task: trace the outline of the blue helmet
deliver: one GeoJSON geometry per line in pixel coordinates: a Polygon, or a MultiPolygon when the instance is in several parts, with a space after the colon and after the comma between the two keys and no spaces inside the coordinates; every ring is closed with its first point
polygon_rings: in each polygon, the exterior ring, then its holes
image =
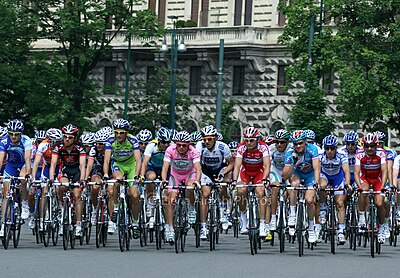
{"type": "Polygon", "coordinates": [[[35,132],[35,141],[41,140],[39,141],[46,139],[46,131],[44,130],[39,130],[35,132]]]}
{"type": "Polygon", "coordinates": [[[297,130],[293,131],[290,135],[290,140],[293,142],[303,140],[307,139],[306,138],[306,137],[303,130],[297,130]]]}
{"type": "Polygon", "coordinates": [[[347,133],[344,136],[343,140],[345,143],[348,142],[352,142],[356,143],[358,141],[359,137],[357,133],[353,131],[351,131],[347,133]]]}
{"type": "Polygon", "coordinates": [[[46,136],[52,141],[61,141],[63,137],[63,133],[62,130],[54,128],[51,128],[46,131],[46,136]]]}
{"type": "Polygon", "coordinates": [[[239,142],[233,141],[229,143],[228,146],[230,149],[231,150],[236,150],[237,149],[239,144],[237,143],[239,142]]]}
{"type": "Polygon", "coordinates": [[[6,135],[8,131],[7,128],[8,127],[1,127],[0,125],[0,138],[1,138],[6,135]]]}
{"type": "Polygon", "coordinates": [[[162,127],[157,131],[156,135],[156,139],[163,141],[170,142],[172,138],[172,134],[170,129],[163,127],[162,127]]]}
{"type": "Polygon", "coordinates": [[[130,125],[128,121],[124,119],[121,118],[116,120],[113,123],[113,128],[116,129],[121,129],[128,130],[130,129],[130,125]]]}
{"type": "Polygon", "coordinates": [[[377,136],[379,141],[384,141],[386,138],[386,134],[384,132],[380,131],[376,131],[375,133],[377,136]]]}
{"type": "Polygon", "coordinates": [[[305,138],[315,140],[315,138],[316,136],[314,131],[309,129],[307,129],[303,131],[305,136],[305,138]]]}
{"type": "Polygon", "coordinates": [[[323,145],[325,146],[336,147],[338,144],[338,138],[336,136],[332,135],[330,135],[326,136],[323,140],[323,145]]]}
{"type": "Polygon", "coordinates": [[[17,119],[13,119],[15,120],[11,120],[7,125],[7,129],[8,131],[12,131],[23,132],[24,128],[24,124],[19,120],[17,119]]]}
{"type": "Polygon", "coordinates": [[[136,136],[139,142],[143,143],[147,143],[151,141],[153,137],[151,132],[147,129],[142,129],[144,130],[140,130],[136,136]]]}

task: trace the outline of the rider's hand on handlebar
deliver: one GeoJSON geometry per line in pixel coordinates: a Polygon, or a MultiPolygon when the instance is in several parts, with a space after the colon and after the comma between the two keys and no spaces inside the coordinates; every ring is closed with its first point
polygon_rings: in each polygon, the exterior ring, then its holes
{"type": "Polygon", "coordinates": [[[319,189],[319,183],[314,183],[313,188],[315,189],[319,189]]]}
{"type": "Polygon", "coordinates": [[[200,183],[198,181],[194,181],[196,182],[193,182],[193,185],[194,189],[198,190],[201,189],[200,183]]]}
{"type": "Polygon", "coordinates": [[[234,190],[235,186],[236,188],[237,182],[236,180],[232,180],[231,185],[234,190]]]}
{"type": "Polygon", "coordinates": [[[294,164],[296,164],[298,161],[298,154],[294,152],[293,151],[292,156],[294,164]]]}
{"type": "Polygon", "coordinates": [[[271,184],[270,183],[269,179],[264,179],[262,180],[265,187],[267,187],[271,184]]]}
{"type": "Polygon", "coordinates": [[[26,174],[25,177],[26,180],[31,181],[32,180],[32,176],[30,174],[26,174]]]}
{"type": "Polygon", "coordinates": [[[225,176],[224,176],[223,172],[222,174],[221,172],[215,180],[217,182],[222,182],[223,181],[225,176]]]}
{"type": "Polygon", "coordinates": [[[104,174],[103,177],[104,182],[105,181],[109,180],[109,178],[110,178],[108,174],[104,174]]]}

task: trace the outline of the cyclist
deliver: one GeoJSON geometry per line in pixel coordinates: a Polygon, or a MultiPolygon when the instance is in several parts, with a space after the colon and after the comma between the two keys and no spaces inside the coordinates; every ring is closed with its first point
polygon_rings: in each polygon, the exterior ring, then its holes
{"type": "MultiPolygon", "coordinates": [[[[266,182],[270,173],[270,152],[268,146],[259,140],[260,134],[259,130],[254,127],[250,126],[245,128],[243,132],[244,140],[244,144],[242,144],[238,147],[235,162],[232,185],[241,184],[248,184],[251,182],[254,184],[261,184],[266,182]]],[[[266,201],[264,192],[265,188],[260,186],[255,188],[258,201],[258,206],[260,218],[260,222],[259,233],[261,237],[266,237],[267,233],[265,219],[266,201]]],[[[247,233],[247,225],[246,204],[243,200],[247,199],[247,187],[237,188],[237,196],[240,201],[238,203],[241,214],[240,220],[241,228],[240,232],[243,234],[247,233]]]]}
{"type": "Polygon", "coordinates": [[[84,148],[85,151],[88,155],[91,149],[94,145],[95,141],[95,133],[91,132],[87,132],[83,134],[82,134],[79,141],[84,148]]]}
{"type": "MultiPolygon", "coordinates": [[[[168,128],[162,127],[156,132],[156,140],[151,141],[147,146],[144,152],[144,158],[141,169],[141,176],[143,176],[149,181],[153,181],[161,177],[162,168],[165,152],[169,146],[171,142],[171,132],[168,128]]],[[[146,187],[147,196],[148,200],[147,205],[147,216],[150,217],[149,222],[150,229],[152,228],[154,223],[154,219],[153,215],[155,203],[154,198],[154,184],[147,184],[146,187]]]]}
{"type": "Polygon", "coordinates": [[[237,150],[239,143],[235,141],[233,141],[229,143],[228,146],[231,152],[233,159],[237,158],[236,157],[237,150]]]}
{"type": "Polygon", "coordinates": [[[217,141],[221,141],[222,143],[223,139],[223,135],[219,132],[217,132],[217,141]]]}
{"type": "MultiPolygon", "coordinates": [[[[62,128],[63,136],[62,144],[58,146],[56,145],[52,152],[51,166],[49,175],[51,184],[55,178],[56,168],[60,160],[62,165],[58,181],[65,184],[70,182],[75,183],[79,182],[79,186],[74,186],[73,190],[73,194],[76,210],[76,227],[75,234],[78,238],[82,236],[82,229],[81,225],[82,215],[82,205],[81,194],[82,188],[85,184],[84,180],[85,176],[85,169],[86,151],[77,143],[78,133],[79,131],[77,127],[71,124],[67,124],[62,128]]],[[[63,212],[63,195],[69,190],[68,186],[60,186],[58,190],[58,198],[62,212],[63,212]]],[[[63,235],[62,224],[60,227],[60,234],[63,235]]]]}
{"type": "MultiPolygon", "coordinates": [[[[200,157],[196,149],[190,145],[190,134],[184,130],[176,134],[174,139],[175,143],[168,147],[165,153],[161,176],[164,185],[167,184],[167,180],[169,169],[171,166],[168,184],[172,186],[178,186],[184,183],[187,186],[191,186],[198,187],[202,174],[200,162],[200,157]]],[[[166,201],[164,205],[165,218],[166,222],[165,230],[166,242],[173,242],[175,234],[173,224],[173,214],[175,206],[175,201],[178,193],[176,189],[169,188],[166,192],[166,201]]],[[[189,198],[189,218],[196,218],[196,212],[194,208],[194,190],[186,190],[187,197],[189,198]]]]}
{"type": "MultiPolygon", "coordinates": [[[[133,218],[133,236],[135,239],[139,238],[140,234],[138,221],[140,209],[139,204],[140,194],[138,184],[140,180],[141,157],[138,140],[128,132],[130,129],[130,125],[128,121],[123,119],[118,119],[113,122],[114,136],[110,137],[106,142],[105,149],[105,154],[103,167],[104,179],[108,179],[109,175],[110,163],[111,163],[112,174],[114,179],[119,180],[124,179],[124,175],[128,179],[134,179],[135,183],[130,182],[128,191],[133,218]]],[[[117,211],[118,207],[115,203],[117,196],[117,190],[112,184],[108,186],[108,192],[109,200],[108,204],[109,212],[112,217],[111,221],[109,221],[108,231],[109,235],[115,232],[116,226],[117,211]]]]}
{"type": "MultiPolygon", "coordinates": [[[[101,129],[95,133],[93,138],[94,142],[94,146],[90,147],[88,154],[87,164],[85,178],[86,181],[90,179],[91,181],[97,183],[92,186],[91,197],[93,205],[92,218],[92,224],[95,224],[96,220],[96,214],[98,202],[97,196],[100,188],[100,184],[103,178],[103,169],[105,150],[105,144],[111,134],[104,129],[101,129]]],[[[89,142],[83,138],[82,143],[92,144],[91,140],[89,142]]]]}
{"type": "MultiPolygon", "coordinates": [[[[357,152],[354,173],[355,181],[358,187],[363,190],[368,190],[371,183],[374,191],[381,191],[384,187],[384,183],[387,179],[387,170],[386,155],[382,149],[377,149],[378,137],[373,133],[366,133],[362,139],[363,141],[364,149],[357,152]]],[[[384,224],[385,215],[384,198],[385,198],[384,194],[375,194],[374,202],[378,210],[378,222],[379,226],[378,233],[378,239],[379,243],[385,243],[384,224]]],[[[365,211],[367,204],[368,197],[367,194],[361,194],[359,198],[359,228],[365,227],[366,223],[365,216],[365,211]]]]}
{"type": "Polygon", "coordinates": [[[191,146],[192,144],[195,148],[197,144],[197,143],[202,141],[202,136],[201,132],[197,131],[195,131],[190,134],[191,138],[191,146]]]}
{"type": "MultiPolygon", "coordinates": [[[[0,139],[1,141],[3,137],[7,135],[7,127],[1,127],[0,125],[0,139]]],[[[0,175],[4,175],[3,174],[6,164],[7,157],[5,156],[3,161],[3,165],[0,169],[0,175]]]]}
{"type": "Polygon", "coordinates": [[[350,185],[353,185],[355,181],[354,178],[354,167],[356,159],[356,153],[362,148],[358,146],[358,143],[359,137],[357,133],[353,131],[350,131],[344,135],[343,141],[345,145],[344,147],[339,148],[338,152],[346,154],[348,158],[348,162],[350,171],[350,185]]]}
{"type": "Polygon", "coordinates": [[[315,145],[318,150],[318,154],[323,154],[324,152],[321,148],[315,141],[316,135],[314,131],[310,129],[307,129],[303,131],[305,133],[306,141],[309,144],[315,145]]]}
{"type": "MultiPolygon", "coordinates": [[[[400,164],[400,155],[397,155],[394,161],[393,166],[393,171],[392,175],[393,187],[397,187],[397,188],[400,193],[400,170],[399,172],[400,164]]],[[[398,223],[399,227],[400,225],[400,198],[398,195],[396,199],[397,204],[396,219],[398,223]]]]}
{"type": "MultiPolygon", "coordinates": [[[[204,183],[211,183],[215,181],[220,182],[226,182],[230,181],[230,173],[233,169],[234,165],[234,159],[233,159],[228,145],[221,141],[217,141],[217,130],[213,125],[209,125],[202,128],[201,133],[203,142],[197,142],[196,149],[200,155],[202,171],[201,182],[204,183]]],[[[208,186],[202,186],[202,195],[200,207],[201,228],[200,235],[200,239],[205,240],[207,239],[207,231],[206,223],[208,211],[208,199],[212,189],[208,186]]],[[[227,230],[230,224],[228,221],[226,212],[228,196],[227,195],[227,187],[223,187],[221,190],[221,199],[220,222],[221,220],[223,230],[227,230]]],[[[190,224],[194,224],[195,219],[190,219],[190,224]]]]}
{"type": "MultiPolygon", "coordinates": [[[[274,137],[275,138],[274,143],[270,146],[271,160],[271,165],[270,180],[271,184],[275,185],[279,185],[282,181],[282,172],[285,165],[285,157],[287,152],[292,146],[289,141],[290,137],[290,133],[284,129],[280,129],[275,132],[274,137]]],[[[269,228],[272,232],[276,230],[276,214],[278,202],[279,191],[279,187],[273,187],[271,191],[271,219],[269,224],[269,228]]]]}
{"type": "MultiPolygon", "coordinates": [[[[320,186],[323,190],[329,185],[336,189],[344,189],[344,182],[350,185],[350,171],[347,157],[345,154],[337,152],[338,138],[332,134],[324,138],[323,141],[324,154],[320,155],[321,165],[321,171],[320,186]]],[[[339,244],[343,244],[346,242],[344,233],[345,225],[345,205],[346,199],[345,190],[340,191],[335,191],[335,201],[338,213],[338,240],[339,244]]],[[[321,197],[320,202],[325,202],[326,198],[326,194],[320,194],[321,197]]]]}
{"type": "MultiPolygon", "coordinates": [[[[46,131],[46,137],[38,146],[33,164],[32,172],[32,176],[37,180],[42,179],[43,183],[41,184],[42,188],[41,208],[40,213],[40,230],[43,227],[42,220],[44,205],[44,196],[46,195],[47,189],[45,181],[47,181],[50,177],[50,170],[52,157],[52,153],[56,145],[60,144],[63,137],[62,131],[58,129],[52,128],[46,131]],[[41,161],[44,163],[41,166],[41,161]]],[[[32,230],[35,226],[34,218],[32,213],[29,222],[29,226],[32,230]]],[[[59,160],[56,166],[55,173],[59,172],[60,161],[59,160]]]]}
{"type": "MultiPolygon", "coordinates": [[[[27,135],[23,134],[24,129],[24,125],[19,119],[13,119],[7,125],[7,129],[8,135],[1,138],[0,145],[0,169],[2,168],[3,162],[7,153],[7,162],[4,171],[4,176],[9,177],[25,177],[26,179],[30,179],[31,166],[31,162],[32,140],[27,135]]],[[[21,216],[23,219],[27,219],[29,215],[29,207],[27,199],[27,183],[24,179],[21,183],[21,195],[23,200],[22,205],[22,212],[21,216]]],[[[5,178],[3,185],[3,196],[2,215],[4,216],[7,201],[6,197],[9,190],[10,183],[8,178],[5,178]]],[[[4,223],[1,223],[0,237],[4,237],[4,223]]]]}
{"type": "MultiPolygon", "coordinates": [[[[294,187],[300,186],[301,179],[305,179],[302,185],[310,188],[319,184],[320,174],[320,161],[317,147],[313,144],[307,143],[305,133],[301,130],[296,130],[291,133],[290,138],[295,148],[289,150],[286,154],[285,159],[285,165],[281,175],[284,180],[290,180],[291,185],[294,187]]],[[[305,194],[305,200],[307,204],[308,220],[308,233],[309,237],[308,239],[310,243],[314,243],[316,240],[316,235],[314,229],[315,205],[315,190],[307,190],[305,194]]],[[[289,194],[290,198],[290,212],[288,224],[289,226],[289,234],[293,236],[295,231],[294,226],[296,222],[296,192],[292,189],[289,194]]]]}
{"type": "Polygon", "coordinates": [[[136,137],[139,143],[141,158],[143,162],[144,155],[144,152],[148,143],[152,140],[153,136],[151,132],[147,129],[142,129],[144,130],[140,130],[137,134],[136,137]]]}

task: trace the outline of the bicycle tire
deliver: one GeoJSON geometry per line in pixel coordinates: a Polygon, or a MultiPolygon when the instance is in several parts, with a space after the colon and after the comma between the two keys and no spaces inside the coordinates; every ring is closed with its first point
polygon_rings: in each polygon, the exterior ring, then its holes
{"type": "Polygon", "coordinates": [[[14,210],[14,228],[12,229],[13,235],[13,244],[14,248],[17,248],[19,244],[20,237],[21,231],[22,222],[21,213],[21,205],[19,202],[17,206],[14,210]]]}
{"type": "Polygon", "coordinates": [[[300,202],[298,205],[297,228],[298,246],[299,246],[298,250],[299,252],[299,256],[300,258],[303,254],[304,250],[304,237],[303,232],[304,228],[303,225],[304,212],[303,203],[300,202]]]}
{"type": "Polygon", "coordinates": [[[329,230],[330,230],[330,237],[331,253],[334,254],[335,254],[335,207],[333,202],[331,202],[330,207],[330,214],[329,212],[330,217],[329,221],[330,225],[331,226],[329,230]]]}
{"type": "Polygon", "coordinates": [[[280,202],[279,206],[279,210],[278,227],[278,232],[280,244],[280,253],[283,253],[285,249],[285,230],[283,217],[284,213],[284,203],[282,202],[280,202]]]}
{"type": "Polygon", "coordinates": [[[255,248],[256,244],[255,243],[256,239],[255,238],[254,227],[255,223],[254,222],[253,209],[253,205],[252,201],[249,201],[248,209],[249,213],[248,224],[248,231],[250,246],[250,251],[252,255],[255,255],[257,251],[257,248],[255,248]]]}
{"type": "Polygon", "coordinates": [[[371,206],[370,211],[370,226],[371,230],[370,235],[370,249],[371,257],[374,258],[375,246],[374,247],[375,241],[375,224],[374,217],[375,217],[373,208],[371,206]]]}
{"type": "Polygon", "coordinates": [[[34,221],[35,225],[33,230],[35,235],[36,243],[36,244],[40,244],[41,238],[39,230],[40,220],[40,197],[39,197],[36,192],[35,196],[34,211],[34,221]]]}
{"type": "Polygon", "coordinates": [[[155,228],[155,234],[156,250],[158,250],[161,248],[162,234],[162,227],[160,211],[160,206],[159,201],[156,201],[155,210],[155,224],[154,222],[155,228]]]}
{"type": "Polygon", "coordinates": [[[102,236],[102,226],[104,222],[102,223],[101,224],[102,218],[100,214],[101,214],[103,203],[101,198],[100,196],[98,203],[98,205],[96,209],[95,224],[95,232],[96,232],[95,236],[96,240],[95,239],[96,244],[96,248],[99,248],[101,244],[102,236]]]}
{"type": "Polygon", "coordinates": [[[397,210],[395,206],[392,206],[391,209],[391,225],[389,241],[390,246],[395,246],[396,232],[397,228],[396,225],[397,223],[396,218],[396,214],[397,210]]]}
{"type": "Polygon", "coordinates": [[[9,199],[6,204],[6,208],[5,213],[3,218],[4,228],[4,236],[3,241],[2,239],[4,249],[8,249],[9,245],[9,242],[11,238],[11,229],[12,217],[11,212],[12,214],[13,201],[9,199]]]}
{"type": "Polygon", "coordinates": [[[195,203],[195,210],[199,213],[196,213],[196,218],[195,223],[193,226],[195,237],[195,244],[196,248],[200,247],[200,232],[201,226],[200,213],[200,201],[197,200],[195,203]]]}
{"type": "Polygon", "coordinates": [[[64,204],[63,223],[63,246],[64,250],[66,250],[68,249],[69,241],[69,206],[67,201],[66,200],[64,204]]]}
{"type": "Polygon", "coordinates": [[[215,226],[215,204],[212,202],[209,207],[209,250],[213,252],[214,248],[215,238],[214,240],[215,235],[214,230],[215,226]]]}
{"type": "Polygon", "coordinates": [[[174,228],[175,234],[174,241],[175,251],[178,255],[179,251],[180,245],[180,236],[182,220],[182,201],[179,196],[177,202],[175,206],[174,217],[174,228]]]}
{"type": "Polygon", "coordinates": [[[56,246],[58,243],[58,241],[60,222],[58,218],[59,210],[58,202],[56,197],[52,197],[52,218],[51,233],[53,246],[56,246]]]}
{"type": "Polygon", "coordinates": [[[87,210],[87,216],[88,214],[87,221],[85,227],[85,236],[86,244],[90,244],[91,237],[92,223],[92,203],[89,195],[89,200],[87,210]]]}
{"type": "Polygon", "coordinates": [[[125,232],[125,215],[124,204],[124,200],[121,199],[119,202],[118,209],[118,229],[119,243],[120,251],[123,252],[125,251],[125,245],[126,247],[125,239],[126,241],[125,232]]]}
{"type": "Polygon", "coordinates": [[[354,204],[355,203],[352,203],[351,214],[351,226],[350,230],[351,234],[351,240],[353,244],[352,248],[355,252],[356,251],[357,245],[358,230],[357,227],[357,217],[356,219],[357,213],[356,208],[354,204]]]}
{"type": "Polygon", "coordinates": [[[43,243],[45,247],[48,247],[50,239],[51,229],[52,231],[51,222],[51,212],[50,201],[49,197],[46,197],[45,199],[43,213],[43,231],[42,233],[43,243]]]}
{"type": "MultiPolygon", "coordinates": [[[[73,208],[71,208],[71,222],[70,227],[72,227],[72,229],[70,229],[70,241],[71,249],[73,249],[75,248],[76,238],[76,220],[75,209],[73,208]]],[[[81,246],[83,242],[82,243],[83,239],[81,235],[80,240],[81,246]]]]}
{"type": "Polygon", "coordinates": [[[215,222],[215,235],[214,239],[215,241],[213,245],[213,250],[215,250],[216,243],[217,244],[219,244],[219,235],[222,231],[222,229],[221,224],[219,218],[220,220],[220,209],[218,204],[216,205],[215,222]]]}
{"type": "Polygon", "coordinates": [[[140,199],[140,207],[139,222],[140,240],[140,246],[142,247],[147,246],[147,237],[146,232],[147,234],[146,221],[146,208],[145,208],[143,199],[140,199]]]}

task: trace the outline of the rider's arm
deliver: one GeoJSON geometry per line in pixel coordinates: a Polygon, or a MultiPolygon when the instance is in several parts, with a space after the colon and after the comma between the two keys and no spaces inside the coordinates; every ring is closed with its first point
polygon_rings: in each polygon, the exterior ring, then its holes
{"type": "Polygon", "coordinates": [[[32,177],[35,178],[36,176],[36,175],[40,161],[42,157],[42,154],[36,153],[34,163],[33,162],[32,177]]]}
{"type": "Polygon", "coordinates": [[[89,177],[93,167],[94,161],[94,159],[90,157],[89,156],[87,165],[86,170],[86,172],[84,178],[86,180],[88,180],[89,177]]]}
{"type": "Polygon", "coordinates": [[[200,182],[202,174],[202,170],[200,162],[195,162],[193,165],[196,171],[196,181],[199,182],[200,182]]]}
{"type": "Polygon", "coordinates": [[[388,160],[387,163],[387,174],[388,174],[387,178],[389,182],[389,185],[392,185],[393,183],[393,174],[392,176],[393,168],[393,160],[388,160]]]}
{"type": "Polygon", "coordinates": [[[234,169],[235,161],[232,156],[228,158],[227,157],[226,161],[228,164],[223,173],[223,175],[225,175],[229,173],[234,169]]]}
{"type": "Polygon", "coordinates": [[[282,179],[287,180],[289,180],[291,178],[294,166],[294,164],[289,165],[287,164],[286,163],[282,172],[282,179]]]}
{"type": "Polygon", "coordinates": [[[0,152],[0,170],[2,168],[3,164],[3,163],[5,156],[6,153],[4,152],[0,152]]]}
{"type": "Polygon", "coordinates": [[[28,173],[28,175],[31,171],[31,156],[32,150],[30,149],[26,150],[25,149],[24,155],[25,161],[25,165],[26,173],[28,173]]]}
{"type": "Polygon", "coordinates": [[[319,158],[315,158],[312,160],[312,164],[314,171],[314,181],[315,183],[319,183],[320,181],[320,170],[321,172],[320,160],[319,158]]]}
{"type": "Polygon", "coordinates": [[[80,175],[81,179],[86,178],[85,176],[86,170],[86,155],[80,155],[79,159],[80,169],[80,175]]]}
{"type": "Polygon", "coordinates": [[[54,180],[55,179],[54,175],[56,168],[56,167],[58,160],[58,154],[53,153],[52,156],[50,170],[49,176],[50,180],[54,180]]]}
{"type": "Polygon", "coordinates": [[[270,156],[268,155],[263,157],[263,161],[264,171],[263,180],[265,180],[269,178],[271,163],[270,156]]]}
{"type": "Polygon", "coordinates": [[[146,155],[144,155],[143,163],[142,164],[141,168],[140,175],[144,177],[145,175],[148,163],[149,162],[151,157],[146,155]]]}
{"type": "Polygon", "coordinates": [[[109,175],[109,170],[110,162],[112,151],[110,150],[105,150],[104,161],[103,167],[103,171],[104,175],[109,175]]]}
{"type": "Polygon", "coordinates": [[[136,150],[135,149],[134,154],[136,161],[136,171],[135,175],[138,176],[140,175],[141,165],[142,163],[140,150],[136,150]]]}
{"type": "Polygon", "coordinates": [[[398,161],[395,160],[397,159],[395,159],[393,167],[392,178],[392,182],[394,183],[390,185],[395,185],[396,187],[397,183],[397,180],[399,172],[399,170],[398,161]],[[397,164],[395,163],[397,162],[397,164]]]}
{"type": "Polygon", "coordinates": [[[387,180],[388,174],[387,176],[388,172],[388,169],[387,171],[388,164],[384,163],[382,165],[381,163],[382,179],[382,184],[385,185],[387,180]]]}
{"type": "Polygon", "coordinates": [[[344,170],[346,184],[348,184],[349,186],[351,179],[350,172],[350,168],[348,163],[344,163],[346,164],[342,164],[342,166],[343,172],[344,170]]]}
{"type": "Polygon", "coordinates": [[[167,181],[167,177],[170,164],[170,162],[168,161],[164,161],[163,164],[162,168],[161,177],[162,181],[167,181]]]}
{"type": "Polygon", "coordinates": [[[354,167],[354,178],[355,182],[360,189],[361,186],[360,173],[361,167],[360,165],[355,164],[354,167]]]}
{"type": "Polygon", "coordinates": [[[238,177],[239,177],[239,173],[242,163],[243,159],[240,157],[236,157],[235,160],[233,175],[233,180],[236,181],[237,181],[238,177]]]}

